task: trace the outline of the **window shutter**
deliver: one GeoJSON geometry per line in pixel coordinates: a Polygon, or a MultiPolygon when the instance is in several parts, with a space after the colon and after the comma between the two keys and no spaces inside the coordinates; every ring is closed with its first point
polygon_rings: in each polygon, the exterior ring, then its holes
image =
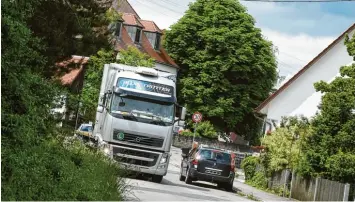
{"type": "Polygon", "coordinates": [[[139,29],[137,28],[136,32],[135,41],[136,43],[140,43],[141,33],[141,29],[139,29]]]}
{"type": "Polygon", "coordinates": [[[160,41],[161,35],[157,33],[156,36],[155,45],[155,49],[158,50],[159,50],[160,46],[160,41]]]}

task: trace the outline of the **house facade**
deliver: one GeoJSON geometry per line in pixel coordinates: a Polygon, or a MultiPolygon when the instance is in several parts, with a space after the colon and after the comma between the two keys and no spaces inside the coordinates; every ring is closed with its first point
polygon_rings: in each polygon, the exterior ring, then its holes
{"type": "Polygon", "coordinates": [[[119,51],[128,47],[131,46],[137,47],[141,52],[145,53],[151,57],[155,60],[155,70],[167,72],[177,75],[179,67],[170,57],[162,46],[161,43],[163,32],[153,21],[141,19],[140,17],[128,1],[129,0],[115,0],[112,7],[122,15],[122,21],[118,22],[115,26],[115,35],[114,46],[117,51],[119,51]]]}
{"type": "Polygon", "coordinates": [[[314,88],[314,83],[322,80],[330,83],[335,77],[340,75],[339,72],[341,66],[352,64],[354,62],[352,57],[348,54],[346,46],[344,44],[346,34],[348,34],[350,38],[355,32],[355,24],[350,27],[336,39],[325,49],[291,78],[256,108],[255,111],[265,115],[263,132],[271,131],[275,129],[274,125],[279,125],[283,116],[303,115],[309,118],[313,116],[317,113],[319,103],[320,105],[322,93],[316,92],[314,88]]]}

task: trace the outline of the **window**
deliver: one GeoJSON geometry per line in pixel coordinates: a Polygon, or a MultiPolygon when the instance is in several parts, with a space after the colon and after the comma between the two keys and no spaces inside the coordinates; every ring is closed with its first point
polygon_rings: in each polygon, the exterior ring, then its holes
{"type": "Polygon", "coordinates": [[[120,22],[119,21],[116,25],[115,35],[119,37],[121,36],[121,29],[122,23],[120,22]]]}
{"type": "Polygon", "coordinates": [[[137,28],[136,31],[135,39],[135,43],[140,43],[141,35],[141,29],[137,28]]]}
{"type": "Polygon", "coordinates": [[[150,43],[154,49],[159,50],[160,46],[160,41],[161,35],[158,33],[149,32],[145,32],[145,34],[147,37],[150,43]]]}
{"type": "Polygon", "coordinates": [[[160,48],[160,41],[161,35],[157,33],[156,36],[155,44],[154,48],[157,50],[161,49],[160,48]]]}
{"type": "Polygon", "coordinates": [[[128,34],[132,40],[132,42],[135,38],[136,32],[137,27],[133,26],[125,26],[126,30],[127,30],[128,34]]]}
{"type": "Polygon", "coordinates": [[[231,158],[230,154],[224,152],[212,150],[201,150],[199,153],[200,159],[203,160],[216,160],[218,162],[225,163],[229,163],[231,162],[231,158]]]}
{"type": "Polygon", "coordinates": [[[145,32],[145,34],[149,41],[152,46],[154,46],[156,38],[156,33],[150,32],[145,32]]]}

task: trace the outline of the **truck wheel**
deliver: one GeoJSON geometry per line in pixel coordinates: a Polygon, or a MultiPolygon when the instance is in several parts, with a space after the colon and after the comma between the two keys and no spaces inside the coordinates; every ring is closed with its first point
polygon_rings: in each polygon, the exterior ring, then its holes
{"type": "Polygon", "coordinates": [[[153,175],[152,177],[152,181],[156,183],[161,183],[161,182],[163,178],[163,176],[159,175],[153,175]]]}
{"type": "Polygon", "coordinates": [[[186,174],[185,181],[186,184],[191,184],[192,182],[191,178],[189,174],[190,169],[189,168],[186,174]]]}

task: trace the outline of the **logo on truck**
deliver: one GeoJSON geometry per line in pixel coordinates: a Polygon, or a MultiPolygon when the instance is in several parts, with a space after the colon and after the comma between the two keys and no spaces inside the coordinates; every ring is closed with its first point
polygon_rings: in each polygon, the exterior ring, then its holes
{"type": "Polygon", "coordinates": [[[145,81],[133,79],[124,78],[120,78],[118,81],[118,87],[133,89],[143,91],[153,92],[156,93],[168,95],[172,96],[173,94],[173,87],[168,85],[160,84],[152,82],[145,81]]]}

